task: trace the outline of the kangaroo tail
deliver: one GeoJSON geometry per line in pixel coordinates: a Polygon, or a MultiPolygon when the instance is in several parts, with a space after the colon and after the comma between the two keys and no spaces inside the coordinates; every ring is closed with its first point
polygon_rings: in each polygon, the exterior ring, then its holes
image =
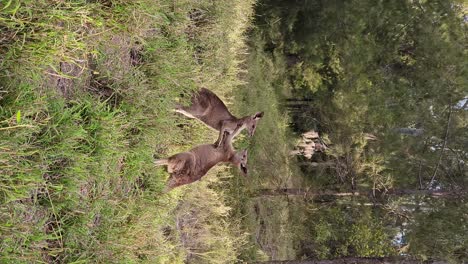
{"type": "Polygon", "coordinates": [[[169,161],[168,159],[160,159],[155,161],[154,162],[155,166],[159,166],[168,165],[169,161]]]}
{"type": "Polygon", "coordinates": [[[171,190],[172,189],[167,186],[166,185],[162,191],[161,189],[161,194],[166,194],[170,192],[171,190]]]}
{"type": "Polygon", "coordinates": [[[162,192],[164,194],[168,193],[175,187],[173,187],[168,184],[166,184],[166,185],[162,192]]]}

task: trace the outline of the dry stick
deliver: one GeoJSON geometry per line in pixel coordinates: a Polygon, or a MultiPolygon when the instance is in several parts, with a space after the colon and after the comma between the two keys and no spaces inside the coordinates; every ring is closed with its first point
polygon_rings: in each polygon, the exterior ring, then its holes
{"type": "Polygon", "coordinates": [[[433,183],[435,178],[441,162],[443,155],[445,149],[447,144],[449,131],[450,124],[452,111],[451,101],[450,99],[449,107],[449,111],[447,123],[447,127],[446,129],[444,141],[439,158],[438,162],[435,169],[433,173],[433,175],[427,187],[428,189],[433,183]]]}
{"type": "MultiPolygon", "coordinates": [[[[423,189],[422,179],[421,175],[422,169],[422,165],[423,161],[421,158],[419,165],[418,177],[419,179],[419,189],[423,189]]],[[[427,148],[428,142],[426,139],[424,143],[423,153],[424,155],[424,151],[425,152],[427,148]]]]}
{"type": "Polygon", "coordinates": [[[6,130],[18,128],[33,128],[37,126],[29,125],[15,125],[17,126],[13,126],[0,128],[0,130],[6,130]]]}
{"type": "MultiPolygon", "coordinates": [[[[57,224],[58,226],[59,224],[59,220],[56,209],[52,201],[47,183],[45,183],[45,190],[47,194],[51,207],[54,218],[57,224]]],[[[59,227],[58,232],[52,225],[52,230],[56,236],[59,236],[59,244],[61,248],[60,248],[63,252],[64,248],[63,237],[63,233],[61,229],[59,227]]]]}
{"type": "Polygon", "coordinates": [[[422,159],[419,164],[419,170],[418,174],[419,182],[419,189],[423,189],[421,174],[422,170],[422,159]]]}

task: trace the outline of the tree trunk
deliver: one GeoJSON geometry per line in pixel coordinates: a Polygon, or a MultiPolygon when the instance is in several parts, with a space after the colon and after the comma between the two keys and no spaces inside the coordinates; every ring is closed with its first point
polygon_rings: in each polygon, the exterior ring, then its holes
{"type": "Polygon", "coordinates": [[[424,134],[424,129],[410,128],[398,128],[394,130],[401,134],[412,136],[417,137],[415,136],[420,136],[424,134]]]}
{"type": "Polygon", "coordinates": [[[440,261],[423,261],[411,259],[408,259],[400,257],[387,257],[367,258],[351,257],[343,258],[327,260],[300,260],[280,261],[276,261],[256,262],[256,264],[424,264],[445,264],[448,262],[440,261]]]}
{"type": "Polygon", "coordinates": [[[289,99],[285,99],[283,105],[287,107],[289,109],[301,109],[310,107],[311,103],[313,100],[313,99],[295,98],[291,98],[289,99]]]}
{"type": "MultiPolygon", "coordinates": [[[[259,189],[258,192],[259,196],[272,196],[291,195],[295,195],[309,197],[332,196],[336,197],[357,196],[373,196],[373,191],[363,192],[339,192],[326,190],[324,191],[317,191],[305,189],[295,188],[281,188],[279,189],[259,189]]],[[[441,191],[431,190],[422,190],[400,189],[390,189],[385,195],[397,196],[414,195],[423,195],[435,197],[452,197],[456,196],[465,195],[464,191],[460,193],[454,192],[441,191]]]]}
{"type": "Polygon", "coordinates": [[[312,162],[307,161],[305,162],[301,162],[297,164],[300,166],[309,167],[320,168],[320,167],[324,168],[331,167],[335,166],[335,162],[331,161],[312,162]]]}

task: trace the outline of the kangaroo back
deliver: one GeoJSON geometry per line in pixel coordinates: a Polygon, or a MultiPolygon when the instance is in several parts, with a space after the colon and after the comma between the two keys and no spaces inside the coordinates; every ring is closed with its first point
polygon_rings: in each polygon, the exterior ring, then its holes
{"type": "Polygon", "coordinates": [[[210,169],[220,162],[225,161],[225,156],[222,150],[215,148],[213,144],[208,144],[204,145],[200,145],[187,152],[180,153],[173,156],[168,159],[168,171],[171,175],[167,185],[172,188],[182,185],[194,182],[201,179],[210,169]]]}
{"type": "MultiPolygon", "coordinates": [[[[170,177],[167,183],[168,188],[172,188],[199,180],[214,166],[221,162],[232,162],[231,160],[235,153],[232,147],[231,140],[232,142],[232,134],[225,133],[226,135],[221,142],[221,146],[217,147],[213,144],[200,145],[190,150],[191,151],[176,154],[167,159],[168,172],[170,173],[170,177]]],[[[162,164],[162,161],[158,161],[157,164],[162,164]]]]}
{"type": "MultiPolygon", "coordinates": [[[[253,136],[258,122],[263,116],[263,112],[258,112],[253,115],[238,118],[232,115],[221,99],[214,93],[206,88],[202,88],[198,92],[193,94],[190,106],[177,106],[175,111],[185,115],[190,118],[198,119],[219,132],[219,137],[221,140],[224,130],[234,134],[233,138],[244,129],[247,129],[249,136],[253,136]]],[[[218,140],[215,144],[219,144],[218,140]]]]}
{"type": "Polygon", "coordinates": [[[238,120],[229,111],[227,107],[219,97],[208,89],[202,88],[200,91],[194,94],[191,99],[191,105],[186,107],[184,106],[180,106],[176,107],[175,111],[183,114],[191,118],[195,118],[200,120],[212,128],[219,131],[221,128],[223,121],[228,120],[238,120]]]}

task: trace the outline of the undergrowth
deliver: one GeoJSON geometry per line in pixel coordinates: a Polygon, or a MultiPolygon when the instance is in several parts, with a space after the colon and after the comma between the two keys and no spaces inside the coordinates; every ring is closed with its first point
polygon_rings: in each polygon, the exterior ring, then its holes
{"type": "Polygon", "coordinates": [[[239,55],[245,52],[244,32],[249,23],[253,1],[162,1],[138,0],[54,1],[11,0],[0,2],[0,262],[5,263],[141,263],[234,263],[245,238],[237,221],[227,221],[230,211],[221,188],[212,188],[224,184],[216,176],[231,177],[228,169],[220,167],[198,183],[163,193],[167,172],[153,166],[153,160],[192,148],[196,144],[214,141],[215,134],[196,122],[179,117],[170,111],[175,102],[199,87],[207,87],[219,94],[229,103],[232,92],[243,82],[238,79],[242,62],[239,55]]]}
{"type": "Polygon", "coordinates": [[[282,91],[291,85],[284,78],[285,72],[285,63],[280,56],[276,57],[265,51],[265,42],[256,28],[250,31],[250,46],[247,64],[248,72],[242,75],[247,84],[236,93],[235,99],[237,103],[235,107],[243,115],[261,111],[265,113],[260,121],[253,138],[241,138],[238,143],[249,150],[249,175],[245,178],[231,178],[228,182],[228,204],[233,208],[232,215],[236,218],[242,219],[240,227],[248,233],[248,241],[241,251],[241,258],[249,263],[261,260],[274,260],[295,259],[295,225],[304,214],[305,209],[300,200],[285,196],[273,197],[263,197],[258,194],[258,189],[294,188],[302,185],[302,175],[296,170],[289,153],[292,148],[291,133],[288,127],[289,119],[281,104],[282,91]]]}

